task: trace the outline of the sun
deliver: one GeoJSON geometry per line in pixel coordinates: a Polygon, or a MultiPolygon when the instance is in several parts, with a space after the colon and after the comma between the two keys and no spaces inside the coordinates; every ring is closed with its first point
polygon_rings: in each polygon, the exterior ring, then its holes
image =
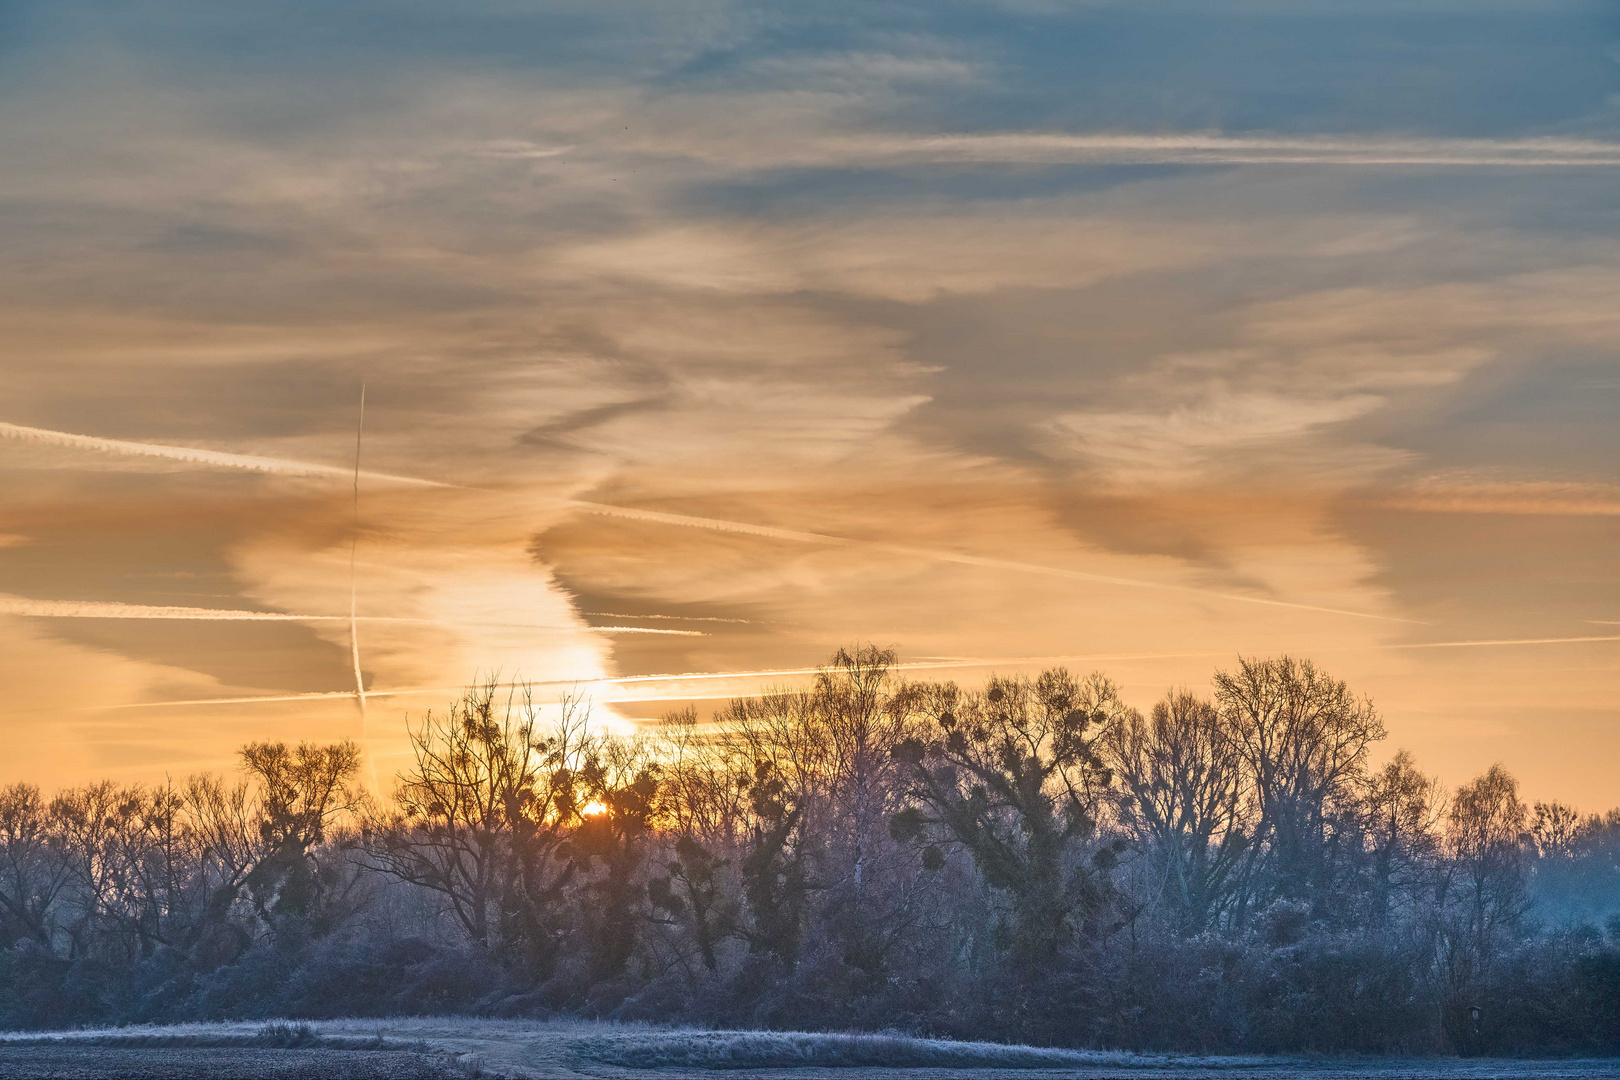
{"type": "Polygon", "coordinates": [[[605,804],[597,800],[591,800],[584,805],[581,809],[582,816],[589,817],[600,815],[606,813],[608,808],[605,804]]]}

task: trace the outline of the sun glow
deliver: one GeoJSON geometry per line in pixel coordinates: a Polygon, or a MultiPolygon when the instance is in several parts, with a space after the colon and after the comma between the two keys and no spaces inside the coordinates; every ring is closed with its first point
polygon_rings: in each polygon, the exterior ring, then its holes
{"type": "Polygon", "coordinates": [[[608,808],[604,803],[596,800],[591,800],[584,805],[581,810],[582,816],[589,817],[597,816],[606,813],[608,808]]]}

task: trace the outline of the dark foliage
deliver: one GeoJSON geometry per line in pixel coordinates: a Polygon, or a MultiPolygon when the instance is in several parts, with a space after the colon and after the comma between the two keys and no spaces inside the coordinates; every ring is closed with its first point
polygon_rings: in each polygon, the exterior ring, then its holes
{"type": "Polygon", "coordinates": [[[1105,677],[992,678],[981,690],[901,681],[887,652],[839,651],[812,687],[734,701],[707,725],[688,710],[635,740],[603,736],[573,700],[548,724],[530,704],[486,686],[413,729],[416,757],[384,807],[355,788],[355,746],[248,745],[240,782],[202,775],[180,789],[98,784],[45,798],[28,784],[0,790],[0,1027],[32,1030],[97,1023],[407,1014],[572,1015],[783,1028],[876,1029],[1054,1044],[1215,1051],[1620,1053],[1620,812],[1586,818],[1557,803],[1526,807],[1500,765],[1448,795],[1403,752],[1376,770],[1367,761],[1384,728],[1371,704],[1305,661],[1249,660],[1216,675],[1212,699],[1174,690],[1144,716],[1125,705],[1105,677]]]}

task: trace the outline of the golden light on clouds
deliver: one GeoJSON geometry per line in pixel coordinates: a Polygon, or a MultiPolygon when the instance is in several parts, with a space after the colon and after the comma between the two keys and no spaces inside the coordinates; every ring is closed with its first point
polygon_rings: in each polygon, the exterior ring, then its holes
{"type": "MultiPolygon", "coordinates": [[[[896,646],[914,678],[964,678],[1060,662],[1108,670],[1139,705],[1247,654],[1304,653],[1377,699],[1393,737],[1453,782],[1510,759],[1530,792],[1596,807],[1620,801],[1599,759],[1618,749],[1620,651],[1601,625],[1619,619],[1620,357],[1620,132],[1601,93],[1525,87],[1513,120],[1466,103],[1393,96],[1371,61],[1361,82],[1312,97],[1205,71],[1052,66],[1021,31],[982,42],[939,14],[868,39],[862,19],[827,15],[849,40],[784,26],[775,37],[733,11],[681,5],[593,26],[579,55],[547,53],[553,33],[496,34],[471,15],[464,39],[371,42],[289,67],[299,48],[258,50],[237,70],[194,68],[193,52],[111,24],[96,47],[41,23],[56,60],[23,73],[6,104],[14,145],[0,171],[0,655],[10,753],[0,779],[154,778],[225,766],[246,739],[362,737],[384,780],[406,753],[405,723],[481,675],[532,683],[547,706],[575,686],[621,731],[672,708],[804,679],[839,644],[896,646]],[[367,392],[358,513],[351,492],[357,395],[367,392]]],[[[1109,31],[1079,11],[1038,16],[1085,36],[1109,31]]]]}

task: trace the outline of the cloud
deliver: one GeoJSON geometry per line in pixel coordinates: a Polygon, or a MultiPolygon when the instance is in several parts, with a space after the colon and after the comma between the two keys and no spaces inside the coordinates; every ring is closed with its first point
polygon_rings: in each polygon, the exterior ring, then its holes
{"type": "MultiPolygon", "coordinates": [[[[1300,290],[1285,299],[1238,305],[1213,328],[1228,347],[1159,352],[1107,388],[1122,405],[1057,412],[1044,420],[1043,450],[1057,460],[1079,462],[1102,483],[1150,488],[1247,481],[1310,490],[1341,490],[1398,481],[1393,476],[1422,466],[1419,456],[1401,447],[1366,440],[1374,422],[1395,425],[1409,409],[1430,409],[1482,372],[1499,372],[1554,348],[1610,350],[1620,345],[1620,319],[1611,298],[1620,287],[1620,268],[1589,266],[1528,273],[1509,273],[1484,280],[1381,287],[1300,290]]],[[[1387,495],[1386,505],[1506,509],[1513,503],[1551,513],[1605,513],[1614,496],[1603,488],[1581,489],[1548,481],[1541,487],[1498,488],[1408,483],[1387,495]]]]}
{"type": "Polygon", "coordinates": [[[1086,207],[1052,200],[1019,213],[989,212],[945,204],[925,205],[860,219],[792,226],[686,225],[581,245],[557,252],[552,275],[560,280],[584,274],[651,283],[670,289],[765,295],[804,291],[860,295],[918,304],[947,294],[984,293],[1005,289],[1082,288],[1111,277],[1201,264],[1236,246],[1253,246],[1236,228],[1208,224],[1110,219],[1086,207]]]}
{"type": "Polygon", "coordinates": [[[1215,391],[1201,401],[1162,413],[1120,412],[1073,413],[1060,416],[1053,424],[1053,445],[1058,453],[1081,457],[1112,484],[1184,484],[1198,479],[1231,451],[1273,447],[1321,428],[1363,416],[1385,403],[1380,396],[1357,394],[1327,400],[1291,399],[1274,394],[1215,391]]]}
{"type": "Polygon", "coordinates": [[[748,524],[732,520],[636,509],[570,499],[567,506],[592,514],[687,528],[698,528],[792,542],[855,548],[911,560],[916,559],[1134,589],[1148,589],[1187,593],[1219,600],[1398,622],[1408,620],[1372,612],[1352,611],[1261,596],[1251,596],[1174,583],[1138,579],[905,544],[856,539],[806,531],[748,524]]]}
{"type": "MultiPolygon", "coordinates": [[[[1478,18],[1413,23],[1339,2],[1013,6],[737,10],[703,2],[643,11],[477,4],[370,16],[335,6],[310,19],[183,5],[85,26],[72,0],[37,10],[4,111],[16,150],[0,164],[1,394],[16,425],[0,429],[7,593],[98,598],[4,618],[5,632],[51,663],[21,697],[59,715],[79,664],[107,676],[91,702],[263,699],[263,706],[189,706],[185,725],[149,711],[153,759],[222,761],[237,737],[329,737],[352,731],[348,628],[337,615],[348,599],[353,386],[371,385],[356,592],[363,666],[378,751],[404,750],[379,709],[455,688],[493,667],[559,685],[655,672],[789,672],[856,638],[968,661],[1073,654],[1121,668],[1142,693],[1205,672],[1216,649],[1340,656],[1379,698],[1529,691],[1535,680],[1447,673],[1489,646],[1381,650],[1400,618],[1430,618],[1444,642],[1539,641],[1610,606],[1603,570],[1614,455],[1554,437],[1614,425],[1600,386],[1570,389],[1560,364],[1608,364],[1620,339],[1615,313],[1613,68],[1602,24],[1555,14],[1530,35],[1478,18]],[[1488,527],[1527,551],[1517,607],[1489,562],[1467,563],[1488,527]],[[1571,396],[1583,412],[1488,418],[1540,396],[1571,396]],[[1515,425],[1552,444],[1533,460],[1502,434],[1515,425]],[[245,483],[252,472],[320,483],[245,483]]],[[[602,685],[604,698],[753,689],[741,678],[602,685]]]]}
{"type": "Polygon", "coordinates": [[[1441,475],[1406,483],[1367,500],[1367,504],[1384,508],[1430,513],[1490,514],[1508,515],[1600,517],[1620,516],[1620,488],[1610,485],[1548,481],[1485,481],[1441,475]]]}

